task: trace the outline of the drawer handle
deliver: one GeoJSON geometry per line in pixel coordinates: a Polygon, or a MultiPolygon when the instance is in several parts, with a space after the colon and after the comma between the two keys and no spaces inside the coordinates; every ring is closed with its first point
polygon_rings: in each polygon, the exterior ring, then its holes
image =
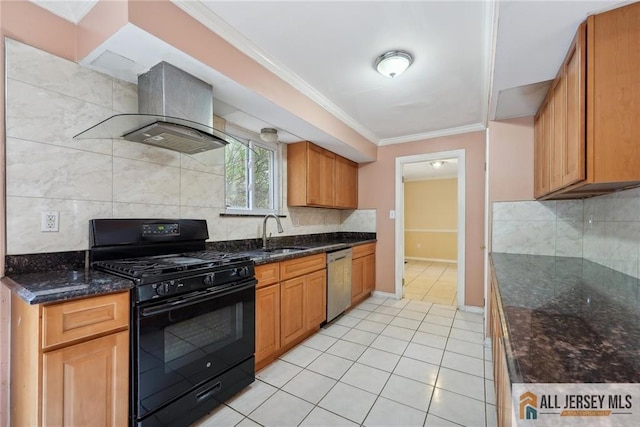
{"type": "Polygon", "coordinates": [[[210,397],[221,389],[221,382],[218,382],[210,388],[203,391],[197,394],[196,397],[197,401],[200,402],[204,400],[209,399],[210,397]]]}

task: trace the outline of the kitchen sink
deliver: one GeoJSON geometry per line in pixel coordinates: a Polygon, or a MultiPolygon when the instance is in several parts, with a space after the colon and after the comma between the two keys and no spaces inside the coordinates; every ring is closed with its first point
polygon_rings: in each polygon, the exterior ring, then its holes
{"type": "Polygon", "coordinates": [[[299,246],[288,246],[286,247],[280,247],[263,249],[259,250],[262,252],[274,254],[284,254],[298,252],[310,249],[309,247],[299,246]]]}
{"type": "Polygon", "coordinates": [[[266,256],[271,255],[281,255],[295,253],[311,249],[311,247],[305,246],[287,246],[285,247],[279,247],[263,249],[257,249],[247,252],[248,255],[266,256]]]}

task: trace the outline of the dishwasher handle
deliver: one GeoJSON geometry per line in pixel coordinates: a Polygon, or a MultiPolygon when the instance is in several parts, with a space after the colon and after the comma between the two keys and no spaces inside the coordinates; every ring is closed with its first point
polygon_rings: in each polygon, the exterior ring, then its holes
{"type": "Polygon", "coordinates": [[[351,259],[352,257],[352,248],[347,248],[349,249],[345,249],[333,252],[327,253],[327,264],[346,258],[351,259]]]}

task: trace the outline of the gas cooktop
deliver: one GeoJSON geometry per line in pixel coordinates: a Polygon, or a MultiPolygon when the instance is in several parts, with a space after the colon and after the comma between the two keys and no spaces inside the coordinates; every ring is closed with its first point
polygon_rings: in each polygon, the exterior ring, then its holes
{"type": "Polygon", "coordinates": [[[117,273],[132,278],[140,278],[151,275],[156,276],[167,274],[220,267],[235,263],[249,261],[250,257],[229,253],[210,251],[200,251],[180,254],[175,254],[111,260],[93,262],[92,267],[103,271],[117,273]]]}

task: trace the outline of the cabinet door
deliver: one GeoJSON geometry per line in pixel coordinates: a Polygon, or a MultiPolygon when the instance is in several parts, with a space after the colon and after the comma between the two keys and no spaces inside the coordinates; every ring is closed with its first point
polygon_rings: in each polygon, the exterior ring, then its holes
{"type": "Polygon", "coordinates": [[[358,258],[352,260],[351,287],[352,298],[351,299],[353,305],[362,295],[364,291],[364,257],[358,258]]]}
{"type": "Polygon", "coordinates": [[[321,184],[323,171],[322,168],[323,149],[322,149],[311,144],[307,144],[307,174],[306,178],[307,186],[307,204],[312,205],[322,205],[322,191],[321,184]]]}
{"type": "Polygon", "coordinates": [[[326,320],[326,270],[321,270],[306,276],[307,281],[305,291],[305,303],[306,331],[310,330],[316,327],[326,320]]]}
{"type": "Polygon", "coordinates": [[[306,278],[304,276],[288,280],[281,283],[281,298],[280,302],[281,306],[281,346],[285,346],[304,334],[306,330],[305,318],[304,314],[305,310],[305,288],[306,278]]]}
{"type": "Polygon", "coordinates": [[[321,197],[320,205],[331,207],[335,206],[335,187],[334,183],[335,177],[335,161],[336,155],[333,153],[326,150],[322,150],[322,153],[320,167],[320,199],[321,197]]]}
{"type": "Polygon", "coordinates": [[[128,419],[129,375],[128,371],[129,361],[129,332],[125,331],[43,354],[43,426],[111,426],[116,427],[127,425],[128,419]]]}
{"type": "Polygon", "coordinates": [[[640,3],[636,2],[628,5],[589,17],[588,26],[590,31],[588,35],[589,42],[587,63],[589,67],[587,74],[588,83],[587,90],[588,97],[587,104],[591,111],[587,113],[590,127],[588,133],[592,131],[593,145],[593,174],[589,171],[589,178],[597,182],[614,182],[639,181],[640,147],[640,88],[639,80],[640,60],[640,3]]]}
{"type": "Polygon", "coordinates": [[[307,204],[319,206],[334,206],[334,180],[335,154],[314,145],[308,143],[307,168],[307,204]]]}
{"type": "Polygon", "coordinates": [[[553,136],[550,151],[550,191],[554,191],[560,189],[563,185],[562,181],[563,173],[563,161],[566,139],[566,77],[563,70],[560,74],[553,92],[552,100],[553,104],[553,136]]]}
{"type": "Polygon", "coordinates": [[[363,292],[366,293],[373,292],[375,289],[375,254],[371,254],[363,257],[363,292]]]}
{"type": "Polygon", "coordinates": [[[358,171],[357,164],[340,156],[336,156],[335,165],[335,206],[339,208],[357,209],[358,175],[358,171]]]}
{"type": "Polygon", "coordinates": [[[566,137],[564,149],[562,185],[566,186],[581,181],[585,179],[585,147],[586,143],[585,136],[585,96],[586,44],[585,40],[586,26],[581,25],[574,41],[571,46],[565,68],[566,76],[566,137]]]}
{"type": "Polygon", "coordinates": [[[256,307],[255,330],[256,335],[255,354],[256,363],[263,360],[276,352],[280,347],[280,284],[276,284],[256,290],[256,307]]]}
{"type": "Polygon", "coordinates": [[[541,107],[534,125],[534,196],[538,198],[543,196],[549,192],[549,150],[550,146],[546,131],[547,109],[546,104],[541,107]]]}

